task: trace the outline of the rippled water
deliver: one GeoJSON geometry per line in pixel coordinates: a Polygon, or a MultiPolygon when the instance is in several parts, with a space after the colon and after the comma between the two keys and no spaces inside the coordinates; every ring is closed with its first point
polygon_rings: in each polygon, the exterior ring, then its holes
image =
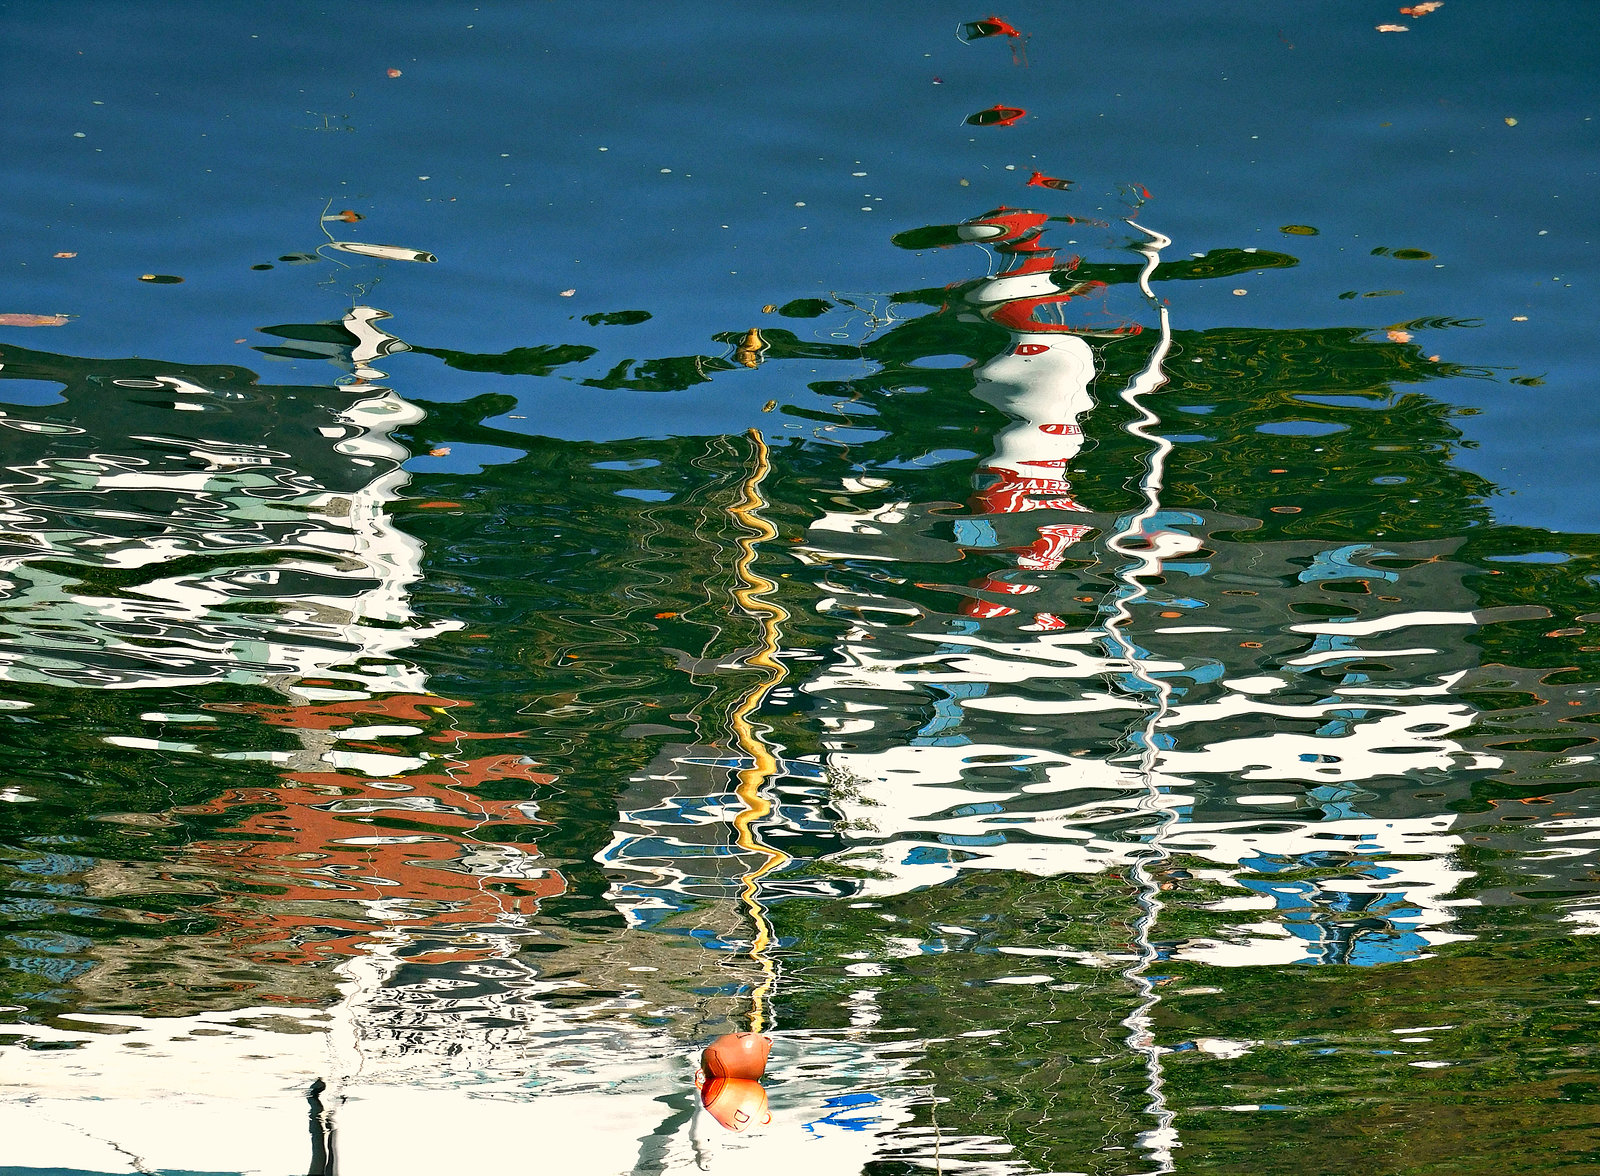
{"type": "Polygon", "coordinates": [[[1596,9],[1453,1],[1417,15],[1330,5],[1224,15],[1187,2],[1144,13],[910,6],[898,11],[639,9],[4,6],[24,53],[8,65],[6,300],[0,318],[0,1173],[416,1173],[516,1165],[595,1174],[700,1171],[1028,1174],[1599,1171],[1595,752],[1600,532],[1591,506],[1594,44],[1596,9]],[[770,1123],[724,1131],[695,1089],[699,1051],[720,1033],[767,1032],[770,1123]]]}

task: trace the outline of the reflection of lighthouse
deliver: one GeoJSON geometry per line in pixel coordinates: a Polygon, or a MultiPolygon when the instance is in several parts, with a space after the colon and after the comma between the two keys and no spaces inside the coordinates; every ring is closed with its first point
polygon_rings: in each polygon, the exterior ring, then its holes
{"type": "MultiPolygon", "coordinates": [[[[964,300],[987,320],[1008,330],[1011,346],[976,369],[974,394],[1014,418],[995,435],[993,452],[979,473],[988,483],[972,499],[974,517],[957,522],[957,542],[974,549],[1006,547],[989,516],[1033,512],[1084,512],[1064,475],[1084,443],[1079,419],[1093,406],[1089,387],[1096,374],[1094,353],[1084,335],[1138,333],[1136,324],[1088,323],[1082,309],[1104,283],[1073,281],[1077,257],[1060,262],[1040,238],[1049,218],[1039,213],[1001,209],[958,227],[959,237],[989,246],[1008,263],[1000,274],[968,291],[964,300]]],[[[987,576],[974,584],[981,592],[1018,596],[1038,591],[1025,574],[1058,569],[1067,549],[1093,529],[1080,522],[1041,521],[1031,542],[1015,548],[1017,572],[987,576]]],[[[963,604],[962,613],[982,619],[1015,614],[1015,607],[978,598],[963,604]]],[[[1065,623],[1050,613],[1039,613],[1034,622],[1040,629],[1060,629],[1065,623]]]]}
{"type": "MultiPolygon", "coordinates": [[[[865,895],[901,893],[975,870],[1012,870],[1039,875],[1127,869],[1154,836],[1207,872],[1216,929],[1169,949],[1179,956],[1215,963],[1372,962],[1408,958],[1450,939],[1450,897],[1466,875],[1452,863],[1452,816],[1387,813],[1379,799],[1399,772],[1448,773],[1493,767],[1452,740],[1473,715],[1450,691],[1469,652],[1453,639],[1395,644],[1398,632],[1459,635],[1475,621],[1469,600],[1444,566],[1422,562],[1411,579],[1441,578],[1429,601],[1451,613],[1403,613],[1367,626],[1309,622],[1297,628],[1311,648],[1282,662],[1274,675],[1231,669],[1260,634],[1237,628],[1241,610],[1231,562],[1237,547],[1211,538],[1243,521],[1163,508],[1156,499],[1110,528],[1072,489],[1068,469],[1080,458],[1097,366],[1094,336],[1137,334],[1138,327],[1103,313],[1098,284],[1077,281],[1078,259],[1059,262],[1040,239],[1044,215],[1003,209],[929,236],[987,244],[1003,259],[999,274],[966,287],[952,312],[1006,328],[1008,346],[975,369],[973,395],[1009,415],[978,471],[980,486],[953,530],[962,555],[1008,555],[1012,566],[974,580],[957,616],[936,624],[906,624],[907,605],[859,580],[832,582],[824,607],[859,617],[837,650],[839,660],[805,690],[828,701],[834,768],[862,781],[873,806],[843,796],[845,862],[880,874],[860,887],[865,895]],[[1124,600],[1114,620],[1073,629],[1054,611],[1034,611],[1031,624],[1016,625],[1022,597],[1063,600],[1058,574],[1075,543],[1087,564],[1132,569],[1151,586],[1124,600]],[[1128,769],[1148,741],[1160,752],[1145,781],[1128,769]],[[1407,669],[1374,680],[1370,667],[1403,652],[1407,669]],[[904,726],[907,695],[926,699],[921,726],[904,726]],[[1157,688],[1164,698],[1158,731],[1143,731],[1157,688]],[[1367,670],[1327,682],[1333,668],[1349,663],[1367,670]],[[1090,548],[1093,522],[1107,530],[1090,548]]],[[[1301,542],[1277,551],[1252,550],[1254,583],[1292,585],[1303,595],[1332,577],[1397,575],[1365,566],[1365,557],[1395,553],[1301,542]]],[[[816,560],[892,558],[894,525],[918,516],[910,502],[856,515],[841,510],[813,524],[816,560]]],[[[863,473],[862,488],[887,484],[863,473]]]]}

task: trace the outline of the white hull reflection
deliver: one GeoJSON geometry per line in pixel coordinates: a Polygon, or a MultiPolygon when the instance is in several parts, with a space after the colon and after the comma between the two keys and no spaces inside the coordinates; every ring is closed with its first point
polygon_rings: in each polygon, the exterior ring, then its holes
{"type": "MultiPolygon", "coordinates": [[[[393,524],[388,507],[408,479],[401,465],[408,454],[393,432],[422,418],[423,411],[380,384],[370,362],[405,345],[373,325],[385,312],[356,306],[338,327],[347,341],[329,352],[354,368],[354,382],[320,393],[321,406],[299,402],[319,391],[242,385],[231,368],[212,387],[150,365],[149,378],[89,379],[68,387],[69,410],[51,405],[45,422],[32,421],[26,408],[7,407],[0,425],[36,440],[37,454],[7,461],[0,483],[0,681],[84,688],[136,689],[221,684],[276,684],[303,677],[342,677],[347,689],[421,692],[419,674],[395,662],[398,653],[448,626],[418,624],[407,591],[420,574],[421,547],[393,524]],[[134,584],[112,593],[94,591],[98,572],[134,584]]],[[[68,381],[77,373],[41,371],[36,379],[68,381]]]]}

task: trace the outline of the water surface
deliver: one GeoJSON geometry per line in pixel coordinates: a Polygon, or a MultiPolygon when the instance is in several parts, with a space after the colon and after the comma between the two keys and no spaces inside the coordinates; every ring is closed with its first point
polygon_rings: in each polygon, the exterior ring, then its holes
{"type": "Polygon", "coordinates": [[[984,12],[930,4],[893,12],[400,8],[5,6],[19,45],[7,64],[5,303],[0,328],[0,875],[0,1174],[309,1171],[425,1172],[471,1160],[622,1174],[709,1170],[1043,1173],[1595,1171],[1595,656],[1600,623],[1589,471],[1595,12],[1579,2],[1528,9],[1454,0],[1422,17],[1328,5],[1222,16],[1196,3],[1135,15],[1030,5],[1001,13],[1025,38],[971,36],[984,12]],[[696,1113],[694,1058],[720,1032],[772,1033],[769,1127],[732,1135],[696,1113]]]}

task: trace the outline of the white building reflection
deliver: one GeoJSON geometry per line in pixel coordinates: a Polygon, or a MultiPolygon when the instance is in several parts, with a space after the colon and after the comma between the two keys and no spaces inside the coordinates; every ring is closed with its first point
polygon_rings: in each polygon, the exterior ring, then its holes
{"type": "MultiPolygon", "coordinates": [[[[847,847],[835,859],[873,874],[862,893],[875,897],[940,884],[965,871],[1012,870],[1039,875],[1114,872],[1151,856],[1183,858],[1189,875],[1234,892],[1208,904],[1224,918],[1215,934],[1161,945],[1161,955],[1217,964],[1382,963],[1414,957],[1461,936],[1449,929],[1464,880],[1454,814],[1413,794],[1428,781],[1462,782],[1499,764],[1458,741],[1476,714],[1452,689],[1477,658],[1467,639],[1481,621],[1446,544],[1400,550],[1418,564],[1403,575],[1370,562],[1398,554],[1381,546],[1300,542],[1243,546],[1226,535],[1249,521],[1161,506],[1158,465],[1170,445],[1155,436],[1141,515],[1098,516],[1071,486],[1097,366],[1088,339],[1105,328],[1079,306],[1094,294],[1040,242],[1045,217],[1003,209],[959,228],[961,238],[991,243],[1005,260],[1001,273],[967,294],[972,313],[1008,329],[1011,346],[975,369],[975,395],[1009,415],[981,469],[984,479],[944,558],[1010,553],[1012,567],[972,582],[957,619],[926,623],[906,600],[824,576],[824,611],[851,621],[833,664],[802,687],[824,704],[829,766],[855,784],[839,798],[847,847]],[[1071,625],[1052,611],[1052,574],[1069,554],[1094,558],[1101,577],[1100,621],[1071,625]],[[1382,584],[1386,604],[1364,603],[1362,616],[1282,626],[1320,582],[1350,576],[1382,584]],[[1156,584],[1129,601],[1129,573],[1156,584]],[[1293,650],[1277,657],[1254,652],[1275,644],[1293,650]]],[[[910,501],[882,503],[889,481],[868,475],[843,490],[879,500],[868,509],[832,512],[812,525],[808,556],[822,566],[892,560],[905,543],[926,543],[940,516],[910,501]]]]}
{"type": "Polygon", "coordinates": [[[8,361],[4,378],[62,383],[66,405],[6,405],[0,423],[11,437],[0,481],[0,681],[117,689],[232,684],[285,684],[304,677],[341,679],[351,688],[420,691],[419,673],[398,659],[401,652],[442,627],[418,623],[406,594],[420,573],[420,547],[390,519],[389,505],[407,479],[395,430],[422,418],[421,410],[375,380],[383,375],[370,364],[404,345],[378,326],[386,312],[359,305],[321,331],[337,339],[320,350],[353,374],[338,387],[258,387],[249,374],[225,368],[187,369],[132,359],[104,365],[59,357],[8,361]]]}

